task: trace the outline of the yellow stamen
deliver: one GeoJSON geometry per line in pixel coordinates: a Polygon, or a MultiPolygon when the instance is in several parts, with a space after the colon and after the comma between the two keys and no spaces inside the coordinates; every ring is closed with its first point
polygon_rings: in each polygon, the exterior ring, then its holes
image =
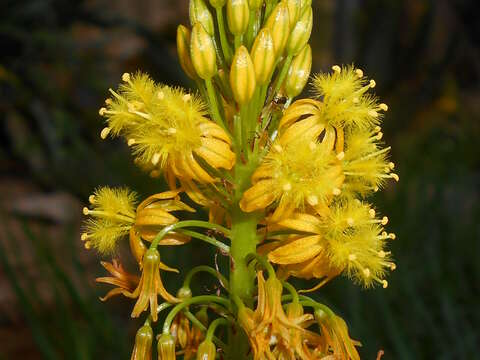
{"type": "Polygon", "coordinates": [[[362,78],[364,75],[363,71],[360,69],[355,69],[355,71],[356,75],[360,78],[362,78]]]}
{"type": "Polygon", "coordinates": [[[332,66],[332,70],[337,73],[340,73],[341,71],[341,67],[337,65],[333,65],[335,66],[332,66]]]}
{"type": "Polygon", "coordinates": [[[129,82],[130,80],[130,74],[128,73],[124,73],[122,76],[122,80],[125,82],[129,82]]]}
{"type": "Polygon", "coordinates": [[[109,127],[104,127],[106,128],[103,128],[100,134],[101,139],[106,139],[111,130],[109,127]]]}

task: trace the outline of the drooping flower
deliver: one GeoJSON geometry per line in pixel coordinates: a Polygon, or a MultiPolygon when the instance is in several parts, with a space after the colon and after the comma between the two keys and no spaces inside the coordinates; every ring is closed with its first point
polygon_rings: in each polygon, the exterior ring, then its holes
{"type": "Polygon", "coordinates": [[[169,267],[161,262],[160,255],[157,249],[151,248],[146,251],[143,260],[142,276],[137,287],[132,294],[128,294],[127,296],[133,298],[138,298],[131,315],[133,317],[137,317],[150,306],[150,311],[153,321],[157,321],[158,295],[160,295],[164,300],[172,303],[176,303],[180,301],[179,299],[169,293],[164,286],[160,274],[160,270],[178,272],[178,270],[169,267]]]}
{"type": "Polygon", "coordinates": [[[144,324],[137,332],[135,338],[135,343],[133,351],[131,356],[131,360],[152,360],[152,349],[153,335],[153,331],[150,324],[144,324]]]}
{"type": "MultiPolygon", "coordinates": [[[[306,314],[297,314],[291,313],[288,317],[282,306],[282,297],[283,287],[280,281],[275,276],[270,276],[266,281],[261,271],[257,272],[258,288],[258,299],[255,311],[243,306],[240,307],[238,315],[239,322],[248,337],[252,350],[255,359],[276,359],[280,349],[287,347],[292,347],[294,353],[301,357],[303,353],[301,349],[303,342],[295,331],[303,332],[305,326],[309,326],[309,322],[313,316],[306,314]]],[[[307,359],[305,356],[300,358],[307,359]]]]}
{"type": "Polygon", "coordinates": [[[121,294],[127,294],[133,291],[137,286],[140,280],[138,276],[133,274],[128,273],[118,261],[114,259],[112,263],[101,261],[102,266],[113,276],[106,277],[102,277],[96,278],[96,282],[110,284],[117,287],[108,292],[101,300],[104,301],[113,296],[121,294]]]}
{"type": "Polygon", "coordinates": [[[119,92],[111,91],[113,97],[107,101],[107,107],[100,110],[100,114],[107,117],[108,126],[102,132],[102,137],[106,137],[110,133],[116,136],[120,135],[124,136],[131,147],[138,163],[142,164],[147,167],[152,165],[157,166],[164,172],[168,180],[172,175],[185,180],[193,180],[203,183],[210,183],[216,181],[208,172],[205,165],[215,168],[231,169],[235,161],[235,154],[230,150],[231,141],[229,135],[218,125],[206,117],[206,106],[198,96],[189,94],[181,89],[156,84],[147,75],[139,73],[135,75],[124,74],[122,79],[126,82],[120,86],[119,92]]]}
{"type": "Polygon", "coordinates": [[[361,360],[356,347],[361,346],[360,342],[351,339],[348,333],[347,325],[343,319],[333,313],[329,314],[321,309],[317,309],[315,312],[315,318],[320,328],[321,334],[324,339],[323,343],[315,349],[316,354],[326,356],[331,355],[335,358],[351,360],[361,360]]]}

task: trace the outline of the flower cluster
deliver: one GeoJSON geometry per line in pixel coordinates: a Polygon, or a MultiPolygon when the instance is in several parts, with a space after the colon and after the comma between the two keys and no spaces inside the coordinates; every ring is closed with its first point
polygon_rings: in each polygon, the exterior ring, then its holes
{"type": "Polygon", "coordinates": [[[118,295],[134,300],[131,317],[146,317],[137,333],[131,359],[151,359],[156,339],[158,360],[193,359],[212,360],[216,358],[237,359],[359,359],[359,342],[351,339],[345,321],[323,304],[299,293],[289,281],[293,278],[312,279],[313,292],[342,273],[363,287],[388,286],[386,276],[395,266],[387,242],[396,238],[385,229],[389,218],[380,215],[367,197],[387,185],[388,180],[400,180],[389,157],[390,148],[382,143],[381,121],[388,108],[372,92],[376,84],[353,66],[333,66],[332,71],[315,75],[312,80],[313,97],[296,100],[310,79],[312,51],[308,43],[313,24],[312,0],[190,0],[190,27],[180,25],[177,30],[177,47],[180,64],[185,72],[197,85],[198,93],[157,83],[141,72],[123,74],[121,83],[99,111],[107,123],[100,136],[124,137],[138,166],[154,178],[163,176],[168,188],[145,198],[125,188],[100,187],[89,199],[91,207],[84,207],[85,231],[81,236],[86,248],[93,248],[103,256],[113,255],[113,262],[101,262],[110,275],[96,280],[114,286],[102,300],[118,295]],[[192,240],[212,245],[230,262],[229,267],[202,265],[189,269],[176,292],[170,292],[162,279],[163,271],[179,272],[162,262],[160,246],[186,246],[192,240]],[[190,285],[199,272],[215,277],[216,286],[202,294],[193,294],[190,285]],[[117,250],[124,238],[128,238],[128,246],[136,265],[132,273],[124,269],[117,250]],[[208,219],[203,219],[200,211],[190,218],[199,206],[208,211],[208,219]],[[153,325],[162,322],[161,331],[153,325]]]}

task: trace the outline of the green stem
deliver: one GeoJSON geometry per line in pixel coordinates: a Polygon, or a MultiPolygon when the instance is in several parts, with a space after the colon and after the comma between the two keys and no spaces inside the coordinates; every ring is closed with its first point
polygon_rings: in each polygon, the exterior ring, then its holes
{"type": "Polygon", "coordinates": [[[257,20],[257,11],[254,9],[250,9],[249,18],[249,23],[246,35],[246,43],[249,50],[252,45],[254,37],[255,24],[257,20]]]}
{"type": "MultiPolygon", "coordinates": [[[[206,333],[207,329],[190,311],[186,310],[185,309],[184,314],[192,323],[194,325],[202,331],[206,333]]],[[[212,336],[211,340],[223,349],[227,349],[227,345],[222,341],[215,336],[212,335],[212,336]]]]}
{"type": "Polygon", "coordinates": [[[184,280],[183,286],[181,287],[190,288],[190,284],[192,279],[194,275],[200,272],[206,272],[216,277],[224,288],[228,289],[229,285],[228,280],[219,272],[215,269],[209,266],[204,265],[200,265],[191,269],[187,274],[184,280]]]}
{"type": "Polygon", "coordinates": [[[211,340],[214,335],[216,328],[220,325],[228,325],[229,323],[226,319],[222,318],[218,318],[213,321],[210,324],[207,331],[205,339],[208,341],[212,341],[211,340]]]}
{"type": "Polygon", "coordinates": [[[294,286],[293,286],[287,282],[286,281],[282,281],[282,283],[283,287],[287,289],[290,293],[292,297],[292,301],[296,303],[300,302],[299,301],[299,297],[297,292],[294,286]]]}
{"type": "Polygon", "coordinates": [[[214,121],[224,129],[228,134],[229,132],[227,128],[226,128],[223,120],[219,112],[218,104],[215,91],[211,79],[207,79],[206,78],[205,83],[207,90],[208,96],[210,103],[210,108],[214,121]]]}
{"type": "Polygon", "coordinates": [[[243,43],[243,35],[236,35],[234,36],[234,40],[235,50],[237,50],[243,43]]]}
{"type": "Polygon", "coordinates": [[[275,95],[280,89],[284,81],[289,69],[291,63],[293,59],[292,55],[288,55],[283,64],[280,72],[275,82],[275,85],[272,92],[271,93],[268,102],[272,101],[275,95]]]}
{"type": "Polygon", "coordinates": [[[203,241],[217,247],[223,252],[227,254],[229,253],[230,249],[230,247],[222,242],[214,238],[194,231],[181,229],[183,230],[179,230],[179,232],[203,241]]]}
{"type": "Polygon", "coordinates": [[[230,301],[224,298],[218,296],[212,295],[201,295],[203,296],[198,296],[187,299],[176,305],[169,313],[165,319],[163,326],[163,333],[167,335],[170,331],[171,324],[178,313],[179,312],[186,307],[198,303],[204,303],[215,302],[224,305],[228,308],[230,305],[230,301]]]}
{"type": "Polygon", "coordinates": [[[275,271],[272,266],[265,257],[262,256],[256,253],[251,253],[247,255],[247,262],[252,259],[256,259],[259,264],[265,269],[267,270],[269,277],[276,277],[275,271]]]}
{"type": "Polygon", "coordinates": [[[222,226],[217,224],[213,224],[209,222],[198,220],[188,220],[184,221],[181,221],[165,227],[159,232],[151,243],[150,248],[156,248],[163,237],[168,233],[176,229],[187,227],[197,227],[210,229],[215,231],[219,231],[223,233],[228,237],[230,234],[230,230],[222,226]]]}
{"type": "Polygon", "coordinates": [[[231,51],[226,34],[223,13],[223,9],[221,8],[216,8],[216,15],[217,19],[221,45],[222,51],[225,58],[225,61],[229,64],[231,63],[232,55],[231,51]]]}

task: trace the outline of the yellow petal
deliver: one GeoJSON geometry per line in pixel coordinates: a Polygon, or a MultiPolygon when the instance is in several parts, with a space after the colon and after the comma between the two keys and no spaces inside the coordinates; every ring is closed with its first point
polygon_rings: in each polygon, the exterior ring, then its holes
{"type": "Polygon", "coordinates": [[[201,136],[206,137],[216,138],[220,140],[222,140],[228,144],[231,145],[231,140],[227,133],[219,126],[211,121],[203,121],[197,125],[200,131],[201,135],[201,136]]]}
{"type": "Polygon", "coordinates": [[[300,117],[308,115],[313,115],[320,116],[319,108],[322,104],[317,101],[312,99],[302,99],[294,102],[285,112],[279,124],[279,129],[283,129],[290,126],[292,124],[297,121],[300,117]]]}
{"type": "Polygon", "coordinates": [[[312,141],[316,141],[318,137],[324,129],[325,125],[315,116],[310,116],[293,124],[284,131],[280,136],[279,140],[282,145],[286,145],[289,143],[303,139],[308,142],[312,141]]]}
{"type": "Polygon", "coordinates": [[[176,217],[167,212],[160,209],[151,209],[147,208],[140,211],[137,215],[135,222],[135,226],[141,227],[142,226],[150,226],[154,225],[163,226],[169,225],[179,220],[176,217]]]}
{"type": "Polygon", "coordinates": [[[201,157],[210,165],[215,168],[220,168],[231,169],[235,162],[235,154],[231,150],[229,145],[223,141],[217,139],[207,138],[201,138],[201,142],[202,146],[196,149],[195,148],[195,153],[201,157]]]}
{"type": "Polygon", "coordinates": [[[185,190],[185,192],[190,199],[196,203],[203,206],[207,206],[209,203],[209,201],[203,194],[197,186],[193,181],[182,180],[180,181],[182,186],[185,190]]]}
{"type": "Polygon", "coordinates": [[[285,227],[290,229],[304,232],[308,232],[318,234],[320,233],[321,229],[320,230],[321,223],[320,219],[312,215],[303,213],[295,213],[290,218],[279,221],[278,224],[285,227]]]}
{"type": "Polygon", "coordinates": [[[322,246],[320,245],[321,237],[320,235],[315,235],[311,236],[303,237],[279,247],[268,254],[268,258],[271,262],[284,265],[289,264],[294,264],[306,261],[312,259],[322,250],[322,246]]]}
{"type": "Polygon", "coordinates": [[[252,183],[255,183],[262,179],[270,179],[272,176],[272,170],[270,166],[261,164],[257,169],[256,169],[252,176],[252,183]]]}
{"type": "Polygon", "coordinates": [[[274,212],[271,216],[270,221],[274,223],[286,218],[290,217],[290,216],[293,212],[295,209],[295,205],[293,202],[286,200],[282,200],[277,207],[274,212]]]}
{"type": "Polygon", "coordinates": [[[257,210],[266,208],[269,205],[274,201],[276,197],[272,190],[273,190],[274,181],[269,180],[262,180],[250,188],[244,193],[239,205],[242,210],[246,212],[251,212],[257,210]]]}
{"type": "Polygon", "coordinates": [[[149,205],[154,202],[158,200],[174,199],[183,190],[181,189],[177,189],[175,190],[167,191],[160,193],[155,194],[150,196],[140,203],[137,208],[137,212],[141,210],[149,205]]]}

